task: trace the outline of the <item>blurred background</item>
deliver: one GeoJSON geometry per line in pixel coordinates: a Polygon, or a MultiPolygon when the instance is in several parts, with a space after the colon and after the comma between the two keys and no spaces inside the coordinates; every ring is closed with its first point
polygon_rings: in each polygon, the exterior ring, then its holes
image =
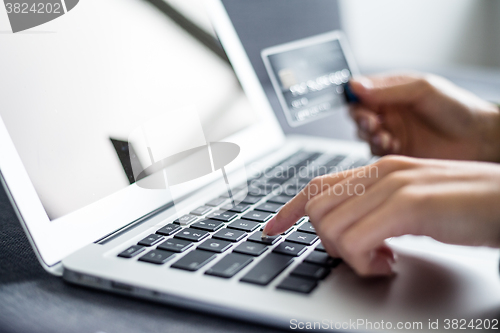
{"type": "Polygon", "coordinates": [[[488,0],[340,0],[341,16],[344,28],[349,36],[356,58],[361,67],[412,67],[424,68],[463,66],[500,67],[500,1],[488,0]]]}
{"type": "MultiPolygon", "coordinates": [[[[356,59],[361,68],[424,68],[453,67],[500,67],[500,1],[489,0],[339,0],[341,23],[348,36],[356,59]]],[[[204,12],[202,0],[165,0],[210,32],[210,22],[204,12]]]]}

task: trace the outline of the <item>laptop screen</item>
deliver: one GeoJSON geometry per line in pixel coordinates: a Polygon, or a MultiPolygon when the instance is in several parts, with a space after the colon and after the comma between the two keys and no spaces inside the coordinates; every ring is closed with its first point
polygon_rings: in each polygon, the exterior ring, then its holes
{"type": "MultiPolygon", "coordinates": [[[[319,45],[314,49],[302,50],[298,49],[294,50],[295,54],[279,52],[274,52],[268,56],[272,68],[267,68],[262,55],[263,51],[286,45],[292,42],[327,33],[341,29],[338,4],[336,0],[254,0],[250,1],[234,0],[221,0],[224,6],[272,107],[281,126],[286,134],[302,134],[348,140],[356,140],[356,128],[346,112],[325,112],[324,116],[318,117],[310,117],[310,111],[315,112],[314,108],[309,107],[294,113],[289,110],[291,103],[286,103],[287,97],[279,95],[272,78],[272,70],[276,71],[277,81],[285,82],[296,81],[292,74],[300,81],[300,76],[307,78],[319,78],[333,72],[341,72],[345,67],[342,62],[336,60],[337,53],[334,43],[319,45]],[[309,67],[307,75],[300,67],[300,62],[295,61],[292,66],[285,63],[301,57],[306,53],[312,51],[316,53],[315,57],[319,65],[314,68],[309,67]],[[273,62],[282,62],[272,67],[273,62]],[[279,73],[278,67],[286,70],[279,73]],[[279,67],[286,64],[286,68],[279,67]]],[[[326,90],[323,97],[329,94],[330,98],[333,94],[326,90]]],[[[316,106],[321,109],[322,104],[318,102],[316,106]]]]}
{"type": "MultiPolygon", "coordinates": [[[[171,16],[176,15],[175,20],[145,1],[131,0],[109,0],[105,1],[83,1],[65,17],[57,19],[50,23],[18,34],[1,34],[0,70],[3,78],[0,82],[0,115],[11,137],[32,182],[50,219],[56,219],[84,207],[125,188],[135,181],[130,165],[131,148],[142,149],[129,144],[130,136],[143,124],[157,125],[156,131],[166,135],[157,137],[170,152],[178,152],[209,142],[219,141],[257,122],[257,116],[250,107],[227,60],[216,49],[216,42],[199,1],[183,0],[184,7],[172,7],[171,16]],[[202,27],[199,31],[187,29],[178,21],[182,15],[202,27]],[[200,42],[205,37],[209,37],[211,45],[200,42]],[[158,123],[161,118],[165,125],[158,123]]],[[[0,30],[9,30],[8,20],[2,16],[0,30]]]]}

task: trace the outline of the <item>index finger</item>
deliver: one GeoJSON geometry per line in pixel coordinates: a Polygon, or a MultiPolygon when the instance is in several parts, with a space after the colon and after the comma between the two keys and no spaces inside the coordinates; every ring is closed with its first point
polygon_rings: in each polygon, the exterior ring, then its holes
{"type": "Polygon", "coordinates": [[[352,179],[357,177],[359,171],[366,171],[360,173],[362,177],[367,174],[371,174],[370,168],[374,167],[377,171],[376,178],[372,179],[372,184],[378,178],[389,174],[394,171],[415,167],[415,159],[404,157],[386,157],[373,164],[360,167],[348,170],[348,172],[342,171],[336,173],[314,178],[307,186],[281,209],[276,216],[269,221],[264,228],[263,232],[263,236],[267,235],[272,236],[282,233],[287,230],[299,219],[305,215],[305,208],[307,203],[316,196],[322,194],[325,189],[330,189],[338,183],[343,181],[347,182],[352,179]]]}
{"type": "Polygon", "coordinates": [[[299,194],[297,194],[294,198],[284,205],[277,215],[270,220],[265,226],[263,232],[263,236],[267,235],[271,236],[279,234],[285,231],[296,222],[300,218],[305,215],[305,207],[308,201],[308,198],[303,189],[299,194]]]}
{"type": "Polygon", "coordinates": [[[318,194],[321,194],[324,186],[330,186],[343,180],[350,177],[353,174],[350,172],[346,174],[340,173],[327,175],[315,178],[291,200],[283,206],[276,216],[271,219],[266,225],[263,231],[263,236],[267,235],[271,236],[279,234],[287,230],[298,220],[305,215],[305,207],[308,201],[318,194]]]}

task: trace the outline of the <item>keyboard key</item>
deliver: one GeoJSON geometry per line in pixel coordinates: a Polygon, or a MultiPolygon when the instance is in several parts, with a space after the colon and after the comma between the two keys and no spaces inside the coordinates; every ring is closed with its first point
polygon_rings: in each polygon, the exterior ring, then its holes
{"type": "Polygon", "coordinates": [[[304,188],[308,185],[308,182],[298,178],[296,179],[295,179],[291,185],[295,186],[300,190],[302,190],[304,188]]]}
{"type": "Polygon", "coordinates": [[[200,216],[204,215],[212,210],[212,208],[210,207],[205,206],[201,206],[190,212],[190,214],[200,216]]]}
{"type": "Polygon", "coordinates": [[[216,198],[210,201],[205,204],[207,206],[215,207],[220,205],[226,201],[228,199],[224,198],[216,198]]]}
{"type": "Polygon", "coordinates": [[[253,256],[259,256],[263,253],[268,249],[268,246],[259,243],[251,242],[246,241],[237,246],[232,252],[236,252],[253,256]]]}
{"type": "Polygon", "coordinates": [[[310,158],[317,158],[316,154],[320,154],[321,153],[316,153],[300,150],[291,156],[289,160],[289,163],[293,163],[294,165],[303,161],[307,161],[310,158]]]}
{"type": "Polygon", "coordinates": [[[324,279],[330,272],[330,269],[325,267],[309,263],[302,263],[294,269],[291,273],[291,275],[318,280],[324,279]]]}
{"type": "Polygon", "coordinates": [[[290,235],[286,238],[287,241],[299,243],[299,244],[310,245],[317,241],[318,237],[315,235],[296,231],[290,235]]]}
{"type": "Polygon", "coordinates": [[[243,215],[241,218],[258,222],[264,222],[271,218],[272,214],[266,212],[252,211],[243,215]]]}
{"type": "Polygon", "coordinates": [[[269,186],[271,185],[267,184],[265,176],[261,178],[257,178],[252,180],[248,182],[248,188],[266,188],[264,187],[269,186]]]}
{"type": "Polygon", "coordinates": [[[294,169],[286,169],[282,167],[277,167],[276,169],[271,172],[272,177],[267,180],[268,183],[273,184],[277,184],[281,185],[291,178],[295,174],[293,170],[294,169]]]}
{"type": "MultiPolygon", "coordinates": [[[[292,231],[293,229],[293,227],[290,227],[290,228],[286,230],[286,231],[281,234],[282,235],[286,235],[292,231]]],[[[263,231],[265,227],[266,226],[262,226],[260,229],[260,231],[263,231]]]]}
{"type": "Polygon", "coordinates": [[[306,257],[304,261],[310,263],[318,265],[331,267],[335,267],[343,261],[339,258],[333,258],[331,257],[326,253],[318,251],[314,251],[306,257]]]}
{"type": "Polygon", "coordinates": [[[291,177],[291,172],[288,176],[284,177],[278,177],[270,178],[267,182],[271,184],[277,184],[281,185],[285,182],[291,177]]]}
{"type": "Polygon", "coordinates": [[[219,253],[221,253],[229,249],[232,245],[232,243],[227,241],[220,240],[214,239],[207,239],[201,244],[197,247],[197,249],[209,251],[219,253]]]}
{"type": "Polygon", "coordinates": [[[247,204],[238,204],[233,206],[232,204],[227,204],[229,205],[222,206],[222,209],[228,211],[239,213],[241,213],[249,209],[251,205],[247,204]]]}
{"type": "Polygon", "coordinates": [[[236,230],[223,229],[214,234],[213,237],[214,238],[225,240],[232,242],[237,242],[244,238],[247,234],[246,233],[242,231],[236,230]]]}
{"type": "Polygon", "coordinates": [[[338,156],[336,156],[332,159],[325,163],[325,166],[328,167],[333,167],[338,165],[341,161],[345,159],[346,156],[340,155],[338,156]]]}
{"type": "Polygon", "coordinates": [[[360,159],[350,165],[350,168],[356,168],[367,165],[368,164],[368,160],[364,159],[360,159]]]}
{"type": "Polygon", "coordinates": [[[164,239],[164,237],[160,235],[156,234],[152,234],[150,235],[138,242],[138,245],[147,246],[152,246],[158,243],[164,239]]]}
{"type": "Polygon", "coordinates": [[[299,176],[299,178],[300,182],[308,184],[314,177],[308,176],[299,176]]]}
{"type": "Polygon", "coordinates": [[[224,226],[224,223],[219,221],[211,220],[204,220],[193,223],[190,227],[193,228],[207,231],[212,232],[216,231],[224,226]]]}
{"type": "Polygon", "coordinates": [[[311,162],[315,160],[320,156],[323,154],[321,153],[311,153],[310,156],[305,159],[299,163],[295,165],[296,170],[297,169],[299,169],[303,166],[306,166],[310,164],[311,162]]]}
{"type": "Polygon", "coordinates": [[[178,253],[182,252],[186,250],[192,246],[192,243],[188,241],[177,239],[169,239],[157,246],[157,249],[176,252],[178,253]]]}
{"type": "Polygon", "coordinates": [[[249,241],[256,242],[267,245],[272,245],[274,244],[282,238],[280,235],[273,236],[269,236],[264,238],[261,237],[262,233],[259,231],[251,235],[247,240],[249,241]]]}
{"type": "Polygon", "coordinates": [[[243,191],[243,190],[247,189],[247,185],[246,183],[235,187],[234,187],[233,191],[236,193],[237,192],[243,191]]]}
{"type": "Polygon", "coordinates": [[[192,222],[196,220],[197,218],[196,216],[188,214],[185,215],[175,220],[173,223],[181,225],[187,225],[192,222]]]}
{"type": "Polygon", "coordinates": [[[252,262],[253,258],[245,255],[234,253],[230,253],[212,267],[205,272],[205,274],[210,275],[216,276],[224,278],[230,278],[236,274],[242,269],[252,262]]]}
{"type": "Polygon", "coordinates": [[[179,225],[172,224],[168,224],[166,225],[157,231],[155,232],[158,234],[166,236],[169,236],[182,229],[181,228],[179,225]]]}
{"type": "Polygon", "coordinates": [[[199,269],[215,258],[216,254],[210,252],[198,250],[194,250],[185,255],[185,256],[176,262],[170,267],[174,268],[181,269],[189,271],[195,271],[199,269]]]}
{"type": "Polygon", "coordinates": [[[306,222],[297,229],[299,231],[309,233],[316,234],[315,230],[313,226],[310,222],[306,222]]]}
{"type": "Polygon", "coordinates": [[[282,281],[276,288],[286,290],[303,293],[307,294],[316,288],[318,284],[316,280],[306,279],[294,276],[289,276],[282,281]]]}
{"type": "Polygon", "coordinates": [[[294,185],[295,184],[301,187],[302,189],[306,187],[309,183],[309,181],[298,178],[294,181],[294,185]]]}
{"type": "Polygon", "coordinates": [[[291,178],[295,174],[295,170],[292,169],[294,168],[290,168],[287,166],[282,164],[277,166],[272,170],[267,172],[265,172],[265,179],[267,179],[267,182],[271,183],[282,184],[287,180],[291,178]]]}
{"type": "Polygon", "coordinates": [[[190,228],[186,228],[181,231],[174,236],[174,238],[184,239],[189,241],[196,242],[200,241],[209,236],[209,233],[205,231],[202,231],[190,228]]]}
{"type": "Polygon", "coordinates": [[[240,281],[261,285],[267,285],[283,271],[293,261],[292,257],[279,254],[275,253],[271,253],[266,256],[254,267],[244,276],[242,277],[240,281]]]}
{"type": "Polygon", "coordinates": [[[167,251],[159,250],[152,250],[137,260],[146,262],[160,265],[163,264],[172,258],[174,254],[175,253],[167,251]]]}
{"type": "Polygon", "coordinates": [[[144,246],[134,245],[117,255],[120,257],[125,258],[131,258],[137,255],[145,250],[144,246]]]}
{"type": "MultiPolygon", "coordinates": [[[[227,199],[231,197],[228,191],[226,191],[219,196],[222,198],[223,198],[227,199]]],[[[231,191],[231,195],[234,197],[237,193],[242,191],[237,188],[235,188],[235,189],[231,191]]]]}
{"type": "Polygon", "coordinates": [[[249,195],[240,201],[243,203],[250,204],[254,204],[258,202],[262,199],[262,197],[258,197],[249,195]]]}
{"type": "Polygon", "coordinates": [[[248,232],[254,231],[256,229],[260,226],[260,223],[248,221],[246,220],[236,220],[227,226],[228,228],[240,230],[248,232]]]}
{"type": "Polygon", "coordinates": [[[316,246],[315,250],[317,251],[326,252],[326,250],[323,245],[324,244],[320,243],[316,246]]]}
{"type": "Polygon", "coordinates": [[[253,196],[260,196],[262,197],[267,195],[271,193],[273,190],[272,186],[269,184],[265,184],[267,185],[262,185],[258,187],[254,186],[249,186],[248,189],[248,194],[252,195],[253,196]]]}
{"type": "Polygon", "coordinates": [[[293,197],[297,195],[302,189],[302,187],[300,186],[292,185],[288,185],[284,187],[282,194],[293,197]]]}
{"type": "Polygon", "coordinates": [[[292,256],[299,256],[306,251],[307,247],[303,245],[293,244],[295,243],[290,243],[285,241],[285,242],[280,243],[273,251],[273,252],[292,256]]]}
{"type": "Polygon", "coordinates": [[[280,204],[285,204],[293,198],[293,197],[288,196],[284,195],[278,195],[269,199],[268,202],[280,204]]]}
{"type": "Polygon", "coordinates": [[[323,155],[323,153],[321,152],[309,152],[308,151],[309,155],[305,161],[303,162],[311,162],[315,160],[319,157],[323,155]]]}
{"type": "Polygon", "coordinates": [[[306,218],[307,217],[303,217],[299,219],[295,224],[296,225],[298,225],[303,222],[306,218]]]}
{"type": "Polygon", "coordinates": [[[299,178],[301,177],[296,177],[286,186],[294,186],[301,190],[305,188],[309,183],[309,181],[305,179],[299,178]]]}
{"type": "Polygon", "coordinates": [[[264,203],[255,208],[255,210],[260,211],[268,212],[273,213],[277,213],[283,205],[274,203],[271,203],[267,202],[269,203],[264,203]]]}
{"type": "MultiPolygon", "coordinates": [[[[308,178],[313,178],[325,175],[325,174],[329,173],[329,170],[325,167],[320,166],[320,167],[317,166],[310,170],[308,174],[308,178]]],[[[292,192],[286,192],[288,194],[292,192]]]]}
{"type": "Polygon", "coordinates": [[[207,215],[207,218],[221,221],[226,222],[228,222],[236,218],[237,214],[233,212],[222,211],[220,210],[207,215]]]}

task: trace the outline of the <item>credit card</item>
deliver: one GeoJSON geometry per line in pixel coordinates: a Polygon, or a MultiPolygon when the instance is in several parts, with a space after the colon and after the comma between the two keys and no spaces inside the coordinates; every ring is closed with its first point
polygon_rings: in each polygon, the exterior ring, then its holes
{"type": "Polygon", "coordinates": [[[262,57],[271,81],[279,99],[289,125],[295,127],[321,118],[338,111],[347,105],[348,101],[345,94],[346,86],[353,74],[352,61],[346,55],[344,38],[342,32],[337,31],[275,46],[262,51],[262,57]]]}

